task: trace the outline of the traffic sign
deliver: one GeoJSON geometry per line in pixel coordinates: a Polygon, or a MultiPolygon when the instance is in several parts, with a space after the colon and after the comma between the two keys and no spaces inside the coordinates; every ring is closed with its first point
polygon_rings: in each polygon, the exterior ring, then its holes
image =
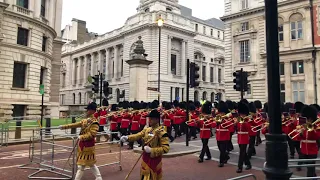
{"type": "Polygon", "coordinates": [[[42,83],[39,88],[39,92],[42,96],[44,93],[44,85],[42,83]]]}

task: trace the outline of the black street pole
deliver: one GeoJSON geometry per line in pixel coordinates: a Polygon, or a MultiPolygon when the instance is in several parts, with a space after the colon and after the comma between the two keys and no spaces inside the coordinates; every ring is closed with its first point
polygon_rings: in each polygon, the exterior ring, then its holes
{"type": "MultiPolygon", "coordinates": [[[[42,93],[41,108],[41,120],[40,118],[41,129],[43,126],[43,116],[44,112],[43,114],[44,108],[44,93],[42,93]]],[[[42,130],[39,132],[41,133],[40,135],[42,138],[42,130]]]]}
{"type": "Polygon", "coordinates": [[[268,108],[269,122],[269,132],[266,136],[266,162],[264,166],[263,171],[266,176],[266,180],[289,180],[292,174],[292,173],[288,167],[288,158],[286,134],[282,134],[282,125],[280,107],[280,85],[279,62],[279,52],[278,29],[278,13],[277,0],[265,0],[265,8],[266,30],[266,41],[267,61],[268,95],[268,106],[271,108],[268,108]]]}
{"type": "Polygon", "coordinates": [[[159,25],[159,44],[158,59],[159,57],[158,62],[158,100],[160,104],[160,68],[161,62],[160,64],[161,54],[161,28],[159,25]]]}
{"type": "MultiPolygon", "coordinates": [[[[186,86],[186,99],[187,103],[185,104],[187,104],[186,109],[186,122],[190,121],[189,120],[189,96],[190,80],[190,61],[191,60],[187,59],[187,71],[186,86]]],[[[189,129],[187,125],[186,127],[186,133],[185,131],[186,135],[186,146],[189,146],[189,129]]]]}
{"type": "Polygon", "coordinates": [[[99,80],[100,78],[99,84],[100,82],[100,107],[102,107],[102,80],[103,82],[102,78],[102,74],[103,73],[99,72],[99,78],[100,76],[99,80]]]}
{"type": "Polygon", "coordinates": [[[243,69],[242,67],[240,71],[241,83],[241,88],[240,86],[241,92],[241,100],[243,100],[244,92],[244,84],[243,73],[243,69]]]}

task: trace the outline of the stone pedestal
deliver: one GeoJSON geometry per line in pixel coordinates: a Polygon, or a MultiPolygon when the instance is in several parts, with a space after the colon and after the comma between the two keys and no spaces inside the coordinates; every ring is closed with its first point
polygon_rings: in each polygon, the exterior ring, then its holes
{"type": "Polygon", "coordinates": [[[130,65],[130,69],[129,96],[129,101],[142,101],[147,102],[148,98],[148,89],[147,91],[148,85],[148,66],[153,62],[143,58],[139,59],[137,55],[137,58],[134,57],[133,59],[125,61],[130,65]]]}

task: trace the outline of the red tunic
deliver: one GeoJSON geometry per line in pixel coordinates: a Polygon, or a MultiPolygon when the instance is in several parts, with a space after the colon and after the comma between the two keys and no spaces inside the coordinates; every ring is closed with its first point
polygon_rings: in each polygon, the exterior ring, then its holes
{"type": "MultiPolygon", "coordinates": [[[[222,120],[222,123],[218,123],[218,124],[215,122],[214,121],[212,127],[215,128],[216,128],[216,137],[217,141],[229,141],[230,139],[230,133],[228,127],[226,128],[224,128],[220,125],[224,122],[222,120]]],[[[226,125],[228,125],[227,123],[226,125]]]]}
{"type": "Polygon", "coordinates": [[[249,138],[250,140],[249,134],[250,128],[251,128],[249,123],[245,122],[241,123],[237,123],[237,127],[238,131],[237,135],[238,139],[238,144],[249,144],[249,138]]]}
{"type": "Polygon", "coordinates": [[[110,126],[110,130],[112,131],[116,131],[117,129],[117,123],[118,125],[117,121],[118,117],[116,116],[111,116],[110,119],[111,119],[110,126]]]}
{"type": "Polygon", "coordinates": [[[256,126],[257,126],[255,122],[254,121],[250,119],[248,123],[249,123],[250,127],[249,132],[249,136],[256,136],[257,134],[257,132],[252,131],[252,128],[256,126]]]}
{"type": "Polygon", "coordinates": [[[212,122],[208,123],[203,122],[205,121],[200,121],[199,125],[200,129],[200,138],[203,139],[210,139],[211,135],[211,130],[212,122]]]}
{"type": "Polygon", "coordinates": [[[317,141],[320,137],[319,131],[315,131],[315,130],[308,132],[306,129],[301,135],[300,148],[301,146],[301,153],[305,155],[317,155],[318,153],[318,148],[317,141]]]}
{"type": "Polygon", "coordinates": [[[171,115],[167,114],[163,116],[163,125],[167,127],[171,127],[171,121],[170,116],[171,115]]]}
{"type": "Polygon", "coordinates": [[[137,114],[133,116],[132,120],[131,129],[132,131],[136,131],[139,130],[140,126],[139,125],[140,117],[142,117],[138,114],[137,114]]]}
{"type": "Polygon", "coordinates": [[[125,129],[128,128],[130,124],[130,120],[132,119],[130,115],[126,113],[127,114],[124,114],[122,119],[121,122],[121,128],[125,129]]]}

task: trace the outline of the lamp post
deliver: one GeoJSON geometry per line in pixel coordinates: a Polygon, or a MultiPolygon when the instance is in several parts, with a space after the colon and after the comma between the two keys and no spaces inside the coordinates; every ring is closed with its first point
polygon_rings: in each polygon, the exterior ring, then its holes
{"type": "Polygon", "coordinates": [[[158,100],[160,104],[160,67],[161,63],[160,65],[161,53],[161,27],[163,26],[164,22],[164,20],[160,17],[162,16],[160,16],[157,21],[157,23],[159,30],[159,43],[158,58],[158,100]]]}
{"type": "Polygon", "coordinates": [[[266,162],[264,166],[263,171],[266,176],[266,180],[289,180],[292,174],[288,167],[288,159],[287,144],[286,135],[282,134],[281,124],[282,124],[281,120],[280,103],[280,84],[279,61],[279,52],[278,29],[278,9],[277,0],[265,0],[265,8],[266,30],[266,40],[267,62],[268,98],[268,113],[270,121],[269,132],[266,136],[266,162]]]}

